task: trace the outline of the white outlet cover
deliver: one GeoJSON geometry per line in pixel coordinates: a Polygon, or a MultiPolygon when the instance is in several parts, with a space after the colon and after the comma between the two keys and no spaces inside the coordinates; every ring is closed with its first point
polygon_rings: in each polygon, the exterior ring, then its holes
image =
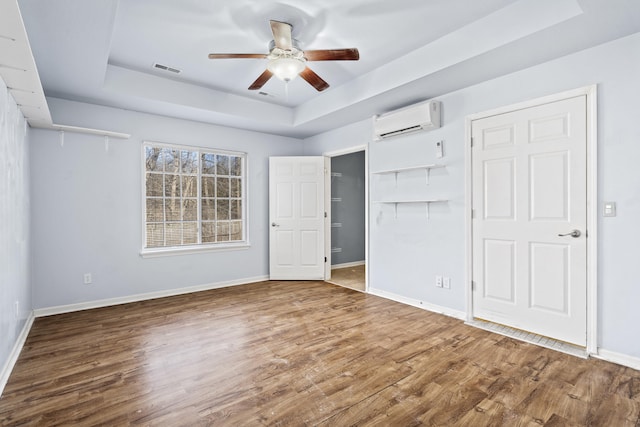
{"type": "Polygon", "coordinates": [[[451,285],[450,277],[444,277],[443,284],[443,288],[448,289],[450,289],[451,285]]]}

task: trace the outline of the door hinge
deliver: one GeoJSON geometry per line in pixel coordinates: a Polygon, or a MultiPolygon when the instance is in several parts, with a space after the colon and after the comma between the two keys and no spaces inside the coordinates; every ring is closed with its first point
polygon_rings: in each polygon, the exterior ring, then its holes
{"type": "Polygon", "coordinates": [[[476,290],[476,285],[475,281],[471,281],[471,287],[472,291],[476,290]]]}
{"type": "Polygon", "coordinates": [[[470,144],[472,148],[474,144],[474,140],[472,136],[470,139],[470,144]]]}
{"type": "Polygon", "coordinates": [[[327,260],[327,257],[324,257],[324,261],[326,264],[327,260]]]}
{"type": "Polygon", "coordinates": [[[328,217],[327,212],[324,212],[324,218],[327,218],[328,217]]]}
{"type": "Polygon", "coordinates": [[[471,218],[474,219],[476,217],[475,213],[475,209],[471,209],[471,218]]]}

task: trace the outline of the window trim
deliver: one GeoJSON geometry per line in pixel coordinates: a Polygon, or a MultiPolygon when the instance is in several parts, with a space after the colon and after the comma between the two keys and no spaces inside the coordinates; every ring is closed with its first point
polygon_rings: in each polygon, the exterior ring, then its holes
{"type": "Polygon", "coordinates": [[[209,252],[242,250],[250,248],[249,211],[249,198],[248,183],[249,169],[248,152],[236,151],[200,146],[177,144],[148,140],[143,140],[140,146],[141,158],[140,162],[141,216],[141,245],[140,256],[144,258],[151,258],[175,255],[182,255],[209,252]],[[216,154],[239,156],[243,157],[243,169],[241,190],[242,194],[242,216],[244,240],[232,242],[202,243],[187,245],[146,248],[147,233],[146,202],[147,198],[146,191],[146,155],[145,150],[147,146],[183,150],[198,151],[199,155],[198,181],[198,199],[199,203],[198,218],[198,239],[201,239],[201,229],[202,223],[200,210],[202,197],[201,192],[201,164],[201,152],[212,152],[216,154]]]}

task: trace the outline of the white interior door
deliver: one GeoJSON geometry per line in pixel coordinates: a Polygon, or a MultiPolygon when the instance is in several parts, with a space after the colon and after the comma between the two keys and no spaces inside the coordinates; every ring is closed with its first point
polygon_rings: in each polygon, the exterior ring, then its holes
{"type": "Polygon", "coordinates": [[[269,174],[270,280],[323,280],[325,276],[325,175],[325,157],[270,157],[269,174]]]}
{"type": "Polygon", "coordinates": [[[472,153],[473,184],[472,254],[474,287],[472,292],[473,316],[582,346],[586,346],[587,247],[586,243],[587,203],[586,168],[587,164],[586,95],[475,120],[471,124],[473,142],[472,153]]]}

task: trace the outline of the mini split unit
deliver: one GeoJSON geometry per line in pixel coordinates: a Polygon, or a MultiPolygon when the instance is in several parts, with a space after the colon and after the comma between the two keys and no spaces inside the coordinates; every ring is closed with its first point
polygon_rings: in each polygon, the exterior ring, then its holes
{"type": "Polygon", "coordinates": [[[440,127],[440,101],[430,100],[378,115],[373,117],[374,140],[380,140],[413,132],[435,129],[440,127]]]}

